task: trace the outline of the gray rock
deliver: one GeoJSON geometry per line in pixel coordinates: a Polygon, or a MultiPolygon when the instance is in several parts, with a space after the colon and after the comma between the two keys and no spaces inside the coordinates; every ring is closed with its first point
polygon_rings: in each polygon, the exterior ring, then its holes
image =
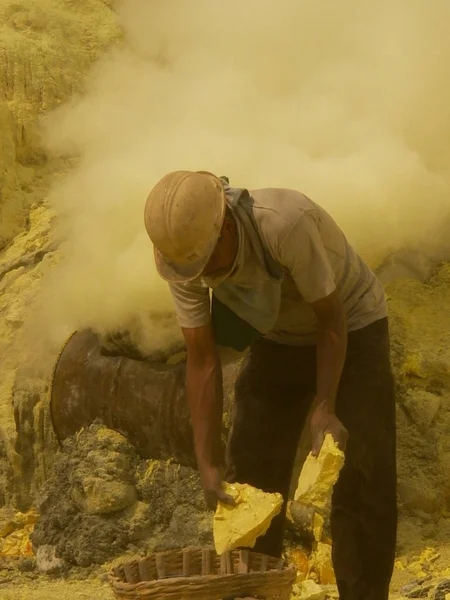
{"type": "Polygon", "coordinates": [[[62,573],[66,568],[66,564],[64,560],[56,556],[56,550],[55,546],[49,545],[43,545],[38,548],[36,555],[36,568],[40,573],[50,575],[57,575],[62,573]]]}
{"type": "Polygon", "coordinates": [[[426,598],[429,592],[433,586],[431,580],[431,575],[426,575],[428,576],[418,579],[414,580],[407,584],[403,586],[400,590],[401,594],[408,598],[426,598]]]}
{"type": "Polygon", "coordinates": [[[51,544],[56,550],[56,556],[62,558],[71,566],[88,567],[94,564],[102,564],[130,549],[132,544],[148,553],[154,549],[161,550],[212,543],[212,515],[206,511],[198,471],[175,464],[171,461],[140,461],[132,446],[123,436],[101,425],[94,424],[74,437],[66,440],[54,463],[53,472],[43,488],[38,509],[41,517],[31,536],[34,549],[51,544]]]}
{"type": "Polygon", "coordinates": [[[404,396],[402,403],[403,408],[407,414],[414,423],[421,431],[425,432],[429,430],[441,406],[442,401],[440,397],[421,389],[408,390],[410,391],[404,396]]]}
{"type": "Polygon", "coordinates": [[[433,590],[430,595],[431,600],[445,600],[446,595],[450,593],[450,579],[445,579],[438,583],[438,585],[433,590]]]}
{"type": "Polygon", "coordinates": [[[409,481],[401,480],[398,485],[399,498],[401,502],[405,507],[413,510],[414,511],[420,511],[426,514],[434,514],[438,509],[442,502],[442,490],[438,489],[433,489],[428,486],[427,482],[416,477],[409,481]]]}
{"type": "Polygon", "coordinates": [[[81,487],[72,488],[72,498],[77,506],[84,511],[91,514],[108,514],[120,511],[132,505],[136,502],[137,496],[134,486],[128,483],[119,481],[108,481],[99,477],[91,476],[85,476],[81,482],[81,487]]]}
{"type": "Polygon", "coordinates": [[[33,557],[26,557],[20,559],[17,566],[19,571],[23,573],[29,573],[35,570],[36,566],[36,559],[33,557]]]}
{"type": "Polygon", "coordinates": [[[154,527],[152,519],[152,511],[150,506],[144,502],[138,501],[123,512],[122,521],[124,529],[128,531],[129,538],[130,542],[134,542],[142,540],[151,535],[154,527]]]}

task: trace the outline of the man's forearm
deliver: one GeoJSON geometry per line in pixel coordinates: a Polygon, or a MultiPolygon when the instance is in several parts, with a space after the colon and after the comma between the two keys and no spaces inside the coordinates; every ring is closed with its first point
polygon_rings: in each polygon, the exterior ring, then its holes
{"type": "Polygon", "coordinates": [[[200,364],[190,361],[188,356],[186,377],[187,397],[190,409],[194,435],[195,448],[198,465],[200,469],[204,466],[222,466],[224,458],[222,452],[221,438],[223,407],[223,396],[222,371],[219,359],[209,361],[205,364],[200,364]]]}
{"type": "Polygon", "coordinates": [[[337,392],[346,356],[347,342],[347,327],[344,313],[334,316],[329,319],[324,319],[318,322],[317,339],[317,378],[316,403],[334,413],[337,392]]]}

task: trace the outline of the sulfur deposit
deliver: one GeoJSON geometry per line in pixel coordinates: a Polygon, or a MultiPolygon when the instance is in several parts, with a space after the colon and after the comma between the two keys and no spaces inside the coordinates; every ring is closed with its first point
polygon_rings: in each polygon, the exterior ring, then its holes
{"type": "Polygon", "coordinates": [[[5,1],[0,5],[0,128],[2,133],[0,144],[0,178],[2,182],[2,193],[0,203],[0,249],[4,248],[12,239],[28,227],[28,216],[31,205],[41,201],[48,187],[48,177],[63,165],[49,159],[42,146],[37,126],[37,119],[47,111],[53,109],[83,90],[86,73],[91,65],[120,35],[116,16],[106,2],[98,0],[85,0],[77,5],[77,10],[69,3],[59,0],[21,0],[21,2],[5,1]]]}
{"type": "Polygon", "coordinates": [[[280,512],[284,501],[280,493],[270,494],[246,484],[233,483],[235,484],[225,484],[224,489],[234,500],[234,505],[226,505],[219,502],[214,516],[213,529],[214,540],[216,552],[220,555],[230,550],[240,547],[246,547],[253,548],[257,539],[267,531],[273,518],[280,512]]]}
{"type": "Polygon", "coordinates": [[[27,513],[15,512],[11,509],[6,509],[1,516],[2,521],[0,527],[0,556],[6,557],[10,556],[27,557],[33,556],[32,544],[30,537],[39,518],[38,514],[34,509],[27,513]]]}
{"type": "Polygon", "coordinates": [[[54,214],[43,202],[52,183],[56,184],[75,162],[68,157],[49,155],[43,146],[38,127],[40,117],[84,90],[86,74],[94,61],[121,38],[117,15],[106,2],[99,0],[84,0],[76,5],[62,0],[22,0],[18,2],[2,2],[0,8],[0,179],[0,421],[0,504],[11,503],[21,508],[29,505],[31,488],[45,479],[49,465],[49,449],[54,447],[52,433],[44,403],[49,373],[24,373],[24,369],[43,356],[42,340],[25,356],[25,349],[31,342],[29,336],[25,345],[21,334],[24,323],[38,294],[43,278],[58,262],[57,241],[52,229],[54,214]]]}
{"type": "Polygon", "coordinates": [[[445,308],[450,301],[450,263],[442,263],[434,266],[423,283],[415,279],[396,281],[387,288],[391,315],[392,356],[397,382],[397,400],[399,497],[401,513],[404,517],[400,523],[399,550],[420,544],[420,539],[444,543],[448,542],[450,505],[450,491],[447,474],[450,468],[450,443],[447,433],[450,426],[450,315],[445,308]]]}
{"type": "Polygon", "coordinates": [[[198,473],[191,469],[167,462],[141,460],[129,442],[121,435],[100,425],[92,425],[89,429],[66,441],[55,459],[52,474],[41,491],[38,501],[40,518],[31,537],[34,551],[40,559],[42,547],[47,554],[51,550],[56,560],[60,561],[60,570],[78,566],[86,567],[95,564],[101,564],[124,553],[132,547],[142,552],[206,544],[212,542],[212,518],[205,512],[203,494],[200,486],[198,473]]]}

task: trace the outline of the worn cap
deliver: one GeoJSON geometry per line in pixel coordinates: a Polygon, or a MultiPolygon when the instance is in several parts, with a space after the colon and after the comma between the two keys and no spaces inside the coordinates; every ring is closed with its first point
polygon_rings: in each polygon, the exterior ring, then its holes
{"type": "Polygon", "coordinates": [[[211,173],[187,171],[175,171],[162,178],[151,191],[146,201],[144,217],[147,232],[154,246],[157,270],[163,279],[172,282],[185,282],[197,278],[203,271],[213,252],[219,237],[226,210],[226,200],[223,182],[211,173]]]}

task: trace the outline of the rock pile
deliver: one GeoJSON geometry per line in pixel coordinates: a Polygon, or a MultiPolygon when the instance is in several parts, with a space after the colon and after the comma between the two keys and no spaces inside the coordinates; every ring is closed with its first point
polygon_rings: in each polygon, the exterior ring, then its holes
{"type": "Polygon", "coordinates": [[[55,461],[53,474],[48,480],[42,492],[38,507],[41,517],[31,537],[41,570],[54,569],[54,556],[60,569],[75,565],[86,567],[93,564],[102,564],[132,548],[136,551],[148,552],[212,542],[212,516],[205,511],[204,500],[197,473],[191,469],[168,462],[140,460],[131,444],[121,435],[98,424],[93,424],[90,428],[67,440],[55,461]]]}

